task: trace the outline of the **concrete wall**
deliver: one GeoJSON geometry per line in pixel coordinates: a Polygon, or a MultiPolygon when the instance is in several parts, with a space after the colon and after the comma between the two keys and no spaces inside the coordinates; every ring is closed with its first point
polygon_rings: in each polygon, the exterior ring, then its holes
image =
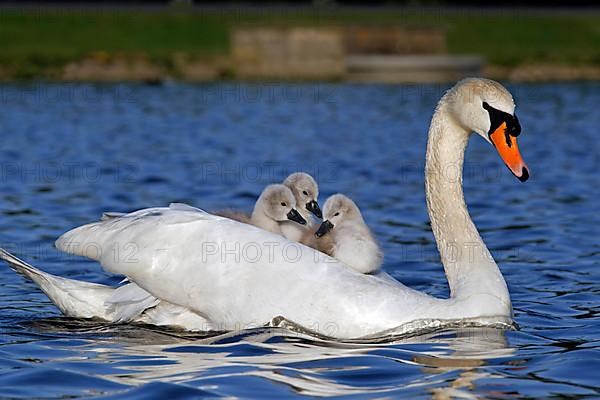
{"type": "Polygon", "coordinates": [[[344,43],[345,51],[349,54],[407,54],[411,55],[420,54],[440,54],[446,52],[446,37],[445,30],[437,28],[428,28],[404,26],[350,26],[344,28],[344,43]]]}
{"type": "MultiPolygon", "coordinates": [[[[457,68],[452,61],[438,62],[423,74],[423,65],[427,66],[429,59],[419,60],[415,66],[413,61],[407,64],[397,58],[405,56],[412,60],[417,55],[442,54],[446,52],[445,30],[440,29],[394,26],[304,27],[285,26],[277,27],[264,27],[251,26],[235,28],[232,33],[231,54],[233,71],[236,77],[242,79],[329,79],[346,78],[360,80],[400,81],[414,79],[420,81],[436,77],[440,80],[464,76],[465,68],[457,68]],[[360,62],[351,61],[357,55],[361,55],[360,62]]],[[[478,62],[474,69],[481,68],[478,62]]]]}
{"type": "Polygon", "coordinates": [[[286,27],[244,27],[235,29],[232,33],[231,53],[233,67],[238,78],[247,79],[255,78],[270,79],[330,79],[341,78],[345,72],[345,54],[342,36],[338,28],[286,27]]]}

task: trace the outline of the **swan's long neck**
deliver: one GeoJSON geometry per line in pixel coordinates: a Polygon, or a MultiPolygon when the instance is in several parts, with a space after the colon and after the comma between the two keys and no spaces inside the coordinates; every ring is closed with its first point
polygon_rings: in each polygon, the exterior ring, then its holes
{"type": "Polygon", "coordinates": [[[453,119],[443,99],[435,112],[430,126],[426,157],[425,180],[427,205],[433,231],[448,281],[452,298],[465,299],[473,295],[484,293],[493,295],[510,307],[510,299],[506,284],[498,268],[469,215],[463,196],[462,177],[464,154],[470,133],[453,119]]]}

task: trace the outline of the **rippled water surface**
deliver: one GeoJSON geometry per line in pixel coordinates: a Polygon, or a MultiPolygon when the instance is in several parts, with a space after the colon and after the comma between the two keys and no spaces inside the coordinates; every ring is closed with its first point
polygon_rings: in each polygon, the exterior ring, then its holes
{"type": "MultiPolygon", "coordinates": [[[[599,167],[600,85],[596,84],[512,85],[523,129],[519,145],[532,171],[532,180],[522,184],[511,176],[489,145],[476,136],[471,139],[466,158],[465,193],[471,214],[507,279],[520,331],[472,328],[437,331],[384,343],[340,343],[275,329],[225,333],[210,337],[145,326],[120,326],[63,318],[42,292],[4,265],[0,265],[0,397],[106,397],[229,396],[248,397],[323,396],[390,397],[400,395],[415,397],[600,397],[599,257],[600,253],[599,167]]],[[[429,118],[445,86],[383,86],[263,84],[253,85],[43,85],[3,87],[0,114],[1,200],[0,239],[2,246],[49,272],[71,278],[116,285],[121,278],[107,275],[94,262],[62,256],[52,246],[54,239],[69,228],[95,219],[105,210],[124,211],[182,201],[207,209],[230,207],[249,209],[264,185],[300,168],[315,175],[321,186],[321,202],[332,192],[345,192],[357,201],[385,250],[385,270],[408,285],[436,296],[447,296],[448,288],[428,224],[423,187],[423,163],[429,118]]]]}

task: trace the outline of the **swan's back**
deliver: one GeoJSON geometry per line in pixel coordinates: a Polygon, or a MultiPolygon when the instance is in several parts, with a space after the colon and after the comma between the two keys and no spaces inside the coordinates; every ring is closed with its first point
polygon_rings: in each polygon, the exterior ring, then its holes
{"type": "Polygon", "coordinates": [[[107,271],[124,275],[156,297],[198,312],[223,329],[234,329],[262,325],[281,315],[302,325],[318,330],[328,323],[336,326],[338,337],[357,337],[397,326],[414,318],[401,310],[400,304],[414,303],[415,309],[420,301],[430,297],[412,290],[385,276],[381,277],[361,275],[333,259],[302,245],[258,228],[206,213],[192,208],[170,207],[146,209],[117,218],[82,226],[66,233],[58,239],[56,246],[61,250],[99,260],[107,271]]]}
{"type": "Polygon", "coordinates": [[[220,210],[213,213],[213,214],[217,216],[221,216],[227,218],[240,222],[244,223],[249,224],[251,220],[251,216],[248,214],[240,211],[228,209],[224,209],[226,210],[220,210]]]}

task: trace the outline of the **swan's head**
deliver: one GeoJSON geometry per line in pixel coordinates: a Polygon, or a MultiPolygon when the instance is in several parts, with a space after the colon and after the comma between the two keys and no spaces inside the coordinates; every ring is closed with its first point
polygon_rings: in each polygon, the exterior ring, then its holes
{"type": "Polygon", "coordinates": [[[328,198],[324,205],[323,214],[324,221],[314,235],[320,237],[326,234],[337,226],[344,223],[364,223],[361,213],[357,205],[348,197],[342,194],[335,194],[328,198]]]}
{"type": "Polygon", "coordinates": [[[478,78],[468,78],[457,83],[448,93],[446,103],[450,112],[461,126],[470,132],[475,132],[493,145],[507,166],[518,179],[524,182],[529,178],[529,170],[520,153],[517,143],[517,138],[522,130],[515,112],[515,105],[511,94],[499,83],[491,80],[478,78]]]}
{"type": "Polygon", "coordinates": [[[287,186],[280,184],[273,184],[268,186],[264,189],[257,202],[257,206],[262,208],[265,215],[275,221],[282,222],[282,221],[291,220],[300,224],[305,225],[306,221],[296,209],[296,201],[292,192],[287,186]]]}
{"type": "Polygon", "coordinates": [[[291,174],[284,180],[283,184],[290,188],[294,195],[299,208],[312,213],[319,218],[323,218],[322,213],[317,201],[318,195],[318,185],[312,176],[303,172],[297,172],[291,174]]]}

